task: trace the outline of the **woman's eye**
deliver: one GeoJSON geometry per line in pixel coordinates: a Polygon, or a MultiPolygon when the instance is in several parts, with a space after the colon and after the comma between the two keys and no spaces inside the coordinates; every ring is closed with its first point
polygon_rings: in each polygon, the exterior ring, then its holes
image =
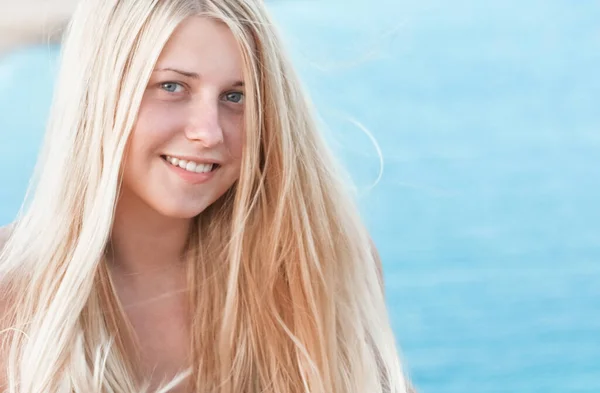
{"type": "Polygon", "coordinates": [[[244,94],[240,92],[229,92],[224,95],[225,100],[235,103],[242,103],[244,98],[244,94]]]}
{"type": "Polygon", "coordinates": [[[181,84],[174,82],[165,82],[160,85],[162,89],[170,93],[179,93],[183,87],[181,84]]]}

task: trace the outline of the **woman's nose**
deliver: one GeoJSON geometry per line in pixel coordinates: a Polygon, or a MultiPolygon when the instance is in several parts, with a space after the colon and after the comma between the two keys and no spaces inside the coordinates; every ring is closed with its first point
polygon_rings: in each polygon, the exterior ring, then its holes
{"type": "Polygon", "coordinates": [[[201,143],[203,147],[211,148],[223,142],[223,132],[220,124],[218,103],[213,103],[206,101],[195,104],[191,109],[191,112],[188,123],[186,126],[185,131],[186,136],[189,140],[201,143]]]}

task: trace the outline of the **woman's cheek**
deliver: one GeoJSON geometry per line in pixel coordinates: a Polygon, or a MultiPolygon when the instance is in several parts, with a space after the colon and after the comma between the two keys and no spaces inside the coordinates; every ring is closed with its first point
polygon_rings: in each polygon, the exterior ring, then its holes
{"type": "Polygon", "coordinates": [[[243,148],[245,133],[245,126],[244,117],[240,114],[235,116],[226,116],[222,117],[222,126],[228,150],[233,157],[237,158],[241,157],[243,148]]]}
{"type": "Polygon", "coordinates": [[[161,135],[166,136],[182,129],[184,121],[181,109],[174,105],[171,105],[167,103],[154,103],[146,106],[140,113],[140,117],[138,123],[143,130],[145,134],[155,136],[161,135]]]}

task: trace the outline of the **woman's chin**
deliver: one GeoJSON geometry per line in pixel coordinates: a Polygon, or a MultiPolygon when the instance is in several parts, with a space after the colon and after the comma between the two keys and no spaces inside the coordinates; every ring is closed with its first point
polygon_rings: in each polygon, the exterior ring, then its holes
{"type": "Polygon", "coordinates": [[[155,210],[162,215],[168,218],[175,219],[191,219],[201,214],[209,206],[197,206],[199,205],[191,206],[184,206],[181,205],[177,206],[162,206],[156,209],[155,210]]]}

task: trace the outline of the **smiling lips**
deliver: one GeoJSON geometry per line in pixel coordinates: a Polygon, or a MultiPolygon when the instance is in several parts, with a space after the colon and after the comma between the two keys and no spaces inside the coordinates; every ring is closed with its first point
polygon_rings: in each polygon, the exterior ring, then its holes
{"type": "Polygon", "coordinates": [[[200,163],[193,161],[181,159],[166,155],[161,157],[166,164],[166,165],[174,171],[181,179],[190,184],[198,184],[203,183],[209,180],[220,166],[218,163],[200,163]]]}
{"type": "Polygon", "coordinates": [[[192,173],[207,173],[212,171],[218,167],[218,164],[210,163],[205,164],[192,161],[185,160],[170,156],[163,156],[164,159],[172,165],[180,168],[192,173]]]}

